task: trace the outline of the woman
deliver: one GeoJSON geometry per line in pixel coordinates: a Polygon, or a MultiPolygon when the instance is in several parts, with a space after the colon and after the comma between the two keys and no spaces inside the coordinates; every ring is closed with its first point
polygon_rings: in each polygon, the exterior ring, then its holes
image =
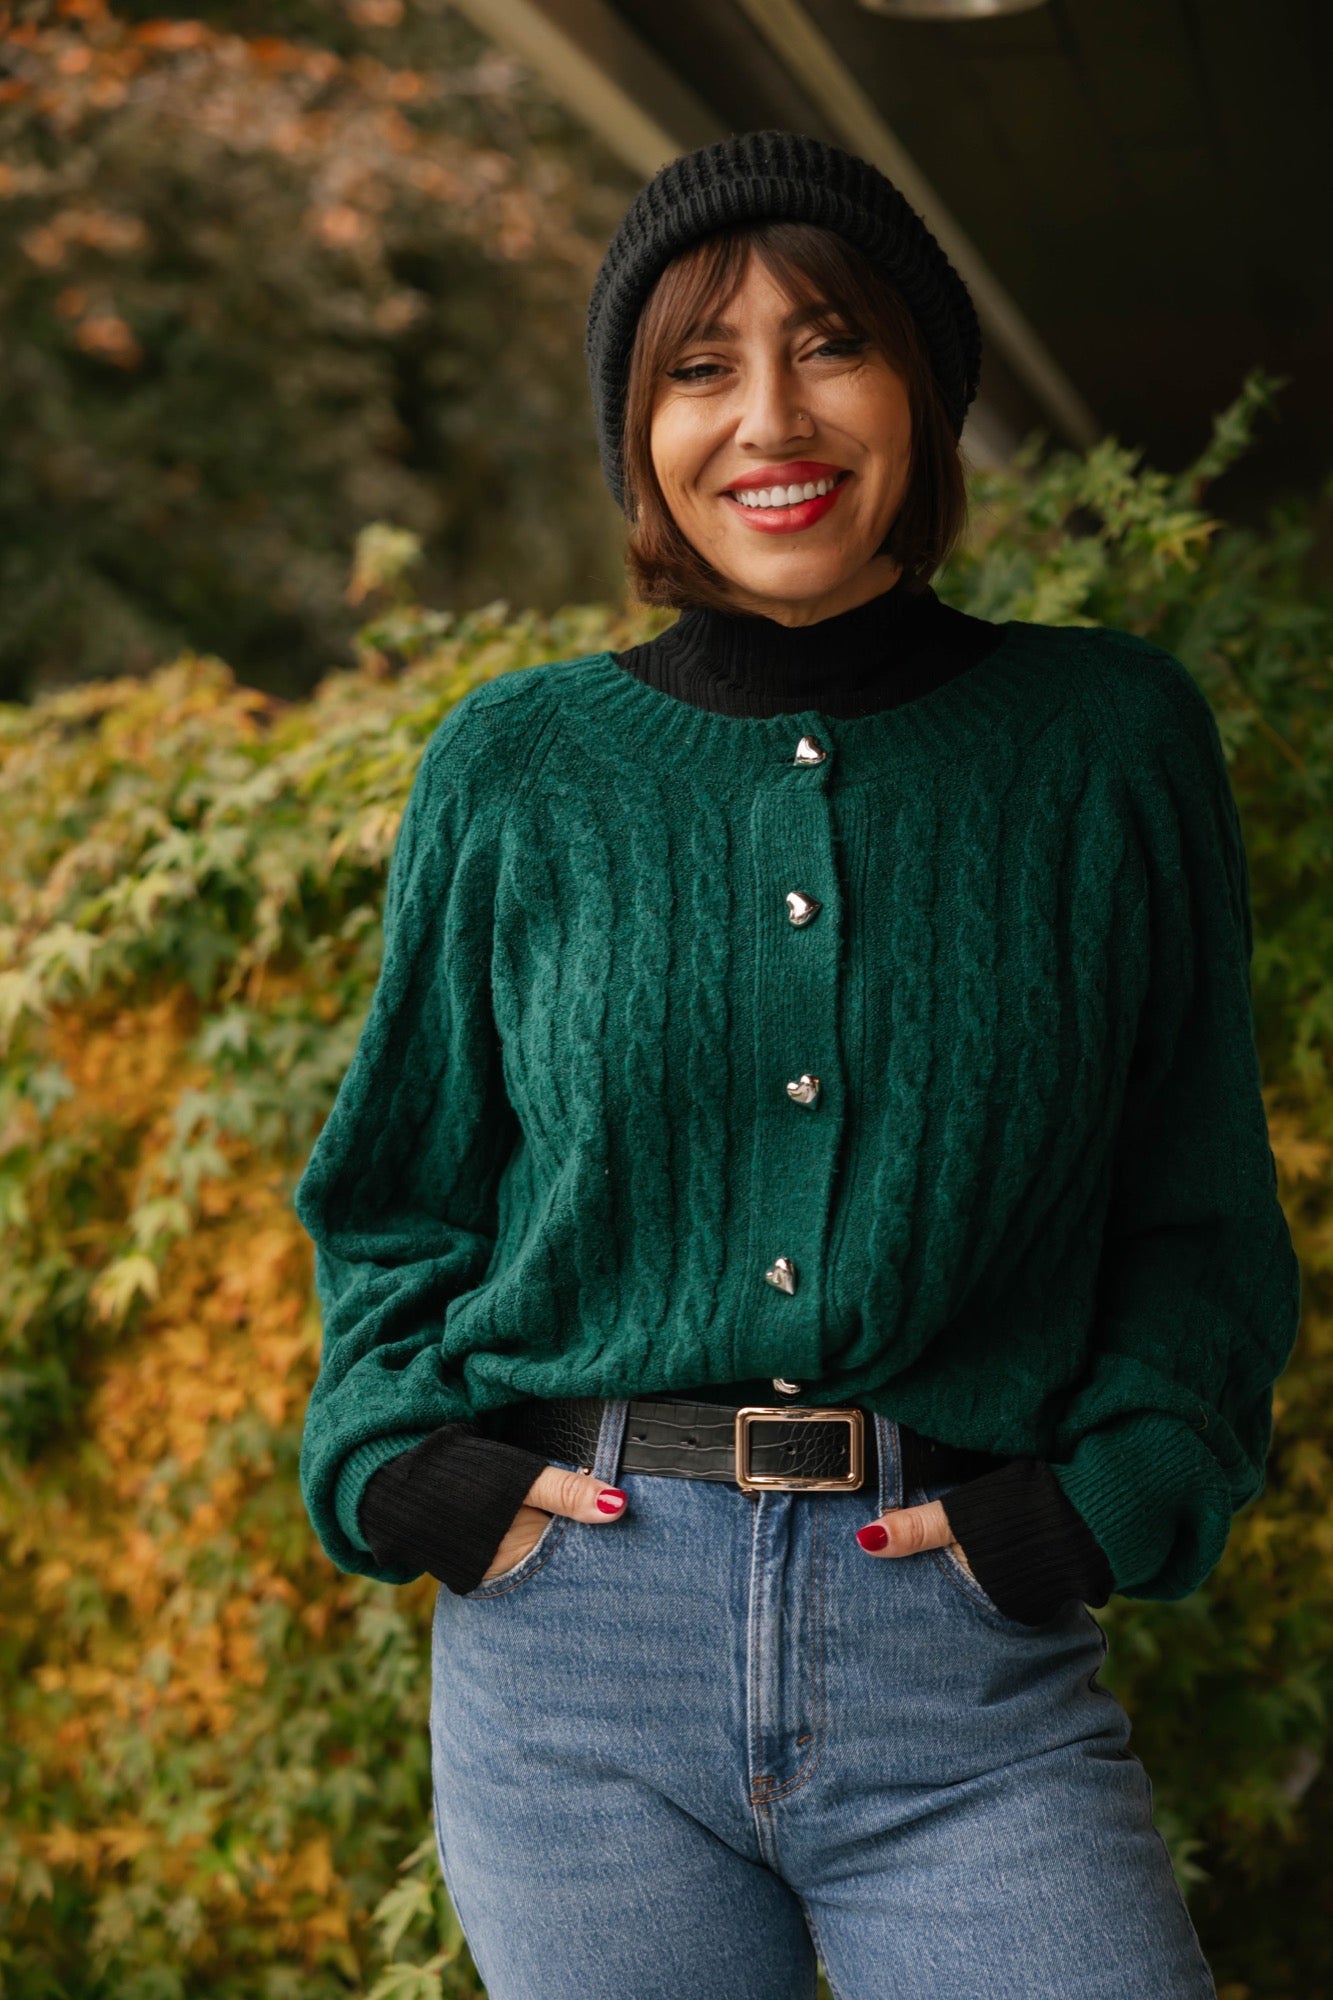
{"type": "Polygon", "coordinates": [[[929,587],[963,520],[957,441],[977,380],[980,341],[966,289],[920,221],[876,169],[812,138],[746,133],[670,163],[637,195],[608,251],[589,304],[588,354],[604,473],[632,524],[629,565],[641,598],[685,608],[656,641],[506,675],[460,701],[426,745],[389,871],[383,968],[357,1052],[295,1196],[315,1248],[325,1341],[301,1461],[311,1518],[335,1563],[388,1582],[438,1576],[432,1716],[436,1825],[445,1877],[492,2000],[810,2000],[818,1955],[840,2000],[1194,2000],[1215,1990],[1159,1834],[1123,1707],[1096,1681],[1106,1642],[1088,1604],[1186,1595],[1216,1566],[1235,1510],[1262,1488],[1274,1382],[1295,1340],[1300,1286],[1268,1144],[1250,1011],[1248,878],[1238,819],[1211,710],[1174,658],[1124,633],[991,623],[946,610],[929,587]]]}

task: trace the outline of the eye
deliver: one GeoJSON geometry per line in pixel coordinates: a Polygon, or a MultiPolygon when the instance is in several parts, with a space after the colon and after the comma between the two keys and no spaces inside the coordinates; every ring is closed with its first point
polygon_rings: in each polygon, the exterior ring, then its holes
{"type": "Polygon", "coordinates": [[[684,381],[696,379],[718,366],[718,364],[701,363],[688,365],[666,371],[669,379],[684,381]]]}
{"type": "Polygon", "coordinates": [[[829,350],[833,350],[839,354],[850,354],[865,348],[868,343],[864,337],[851,335],[831,337],[822,342],[814,351],[817,356],[829,350]]]}

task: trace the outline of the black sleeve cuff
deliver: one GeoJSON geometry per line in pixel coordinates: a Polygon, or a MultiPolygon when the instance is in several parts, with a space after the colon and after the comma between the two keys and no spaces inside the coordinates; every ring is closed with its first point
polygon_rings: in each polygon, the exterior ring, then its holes
{"type": "Polygon", "coordinates": [[[377,1469],[365,1487],[358,1514],[362,1532],[379,1566],[429,1573],[454,1594],[464,1594],[479,1585],[530,1486],[549,1461],[518,1446],[480,1436],[472,1424],[450,1423],[377,1469]]]}
{"type": "Polygon", "coordinates": [[[1115,1581],[1103,1550],[1045,1462],[1032,1458],[1020,1458],[994,1471],[959,1485],[941,1499],[950,1527],[980,1585],[1004,1615],[1033,1624],[1046,1622],[1070,1596],[1096,1607],[1108,1602],[1115,1581]]]}

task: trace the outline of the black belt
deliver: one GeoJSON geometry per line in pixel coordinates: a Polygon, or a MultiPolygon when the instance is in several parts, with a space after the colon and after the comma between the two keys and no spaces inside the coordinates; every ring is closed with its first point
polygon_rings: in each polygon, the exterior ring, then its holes
{"type": "MultiPolygon", "coordinates": [[[[877,1427],[872,1413],[853,1405],[769,1408],[737,1425],[738,1407],[653,1397],[630,1400],[619,1464],[610,1472],[645,1473],[733,1482],[745,1490],[879,1490],[877,1427]],[[855,1438],[858,1430],[860,1467],[857,1475],[855,1438]]],[[[593,1468],[606,1399],[568,1397],[531,1399],[490,1412],[478,1424],[486,1434],[527,1448],[546,1458],[593,1468]]],[[[903,1498],[932,1481],[970,1479],[1009,1462],[1005,1456],[943,1444],[899,1423],[903,1498]]]]}

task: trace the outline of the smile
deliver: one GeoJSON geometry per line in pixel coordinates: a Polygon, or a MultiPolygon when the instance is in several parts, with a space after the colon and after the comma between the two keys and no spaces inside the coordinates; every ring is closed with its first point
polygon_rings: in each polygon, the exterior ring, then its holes
{"type": "Polygon", "coordinates": [[[844,470],[831,477],[825,476],[815,480],[729,490],[721,495],[725,502],[745,519],[746,525],[763,532],[791,533],[806,529],[821,519],[832,509],[851,474],[844,470]]]}

